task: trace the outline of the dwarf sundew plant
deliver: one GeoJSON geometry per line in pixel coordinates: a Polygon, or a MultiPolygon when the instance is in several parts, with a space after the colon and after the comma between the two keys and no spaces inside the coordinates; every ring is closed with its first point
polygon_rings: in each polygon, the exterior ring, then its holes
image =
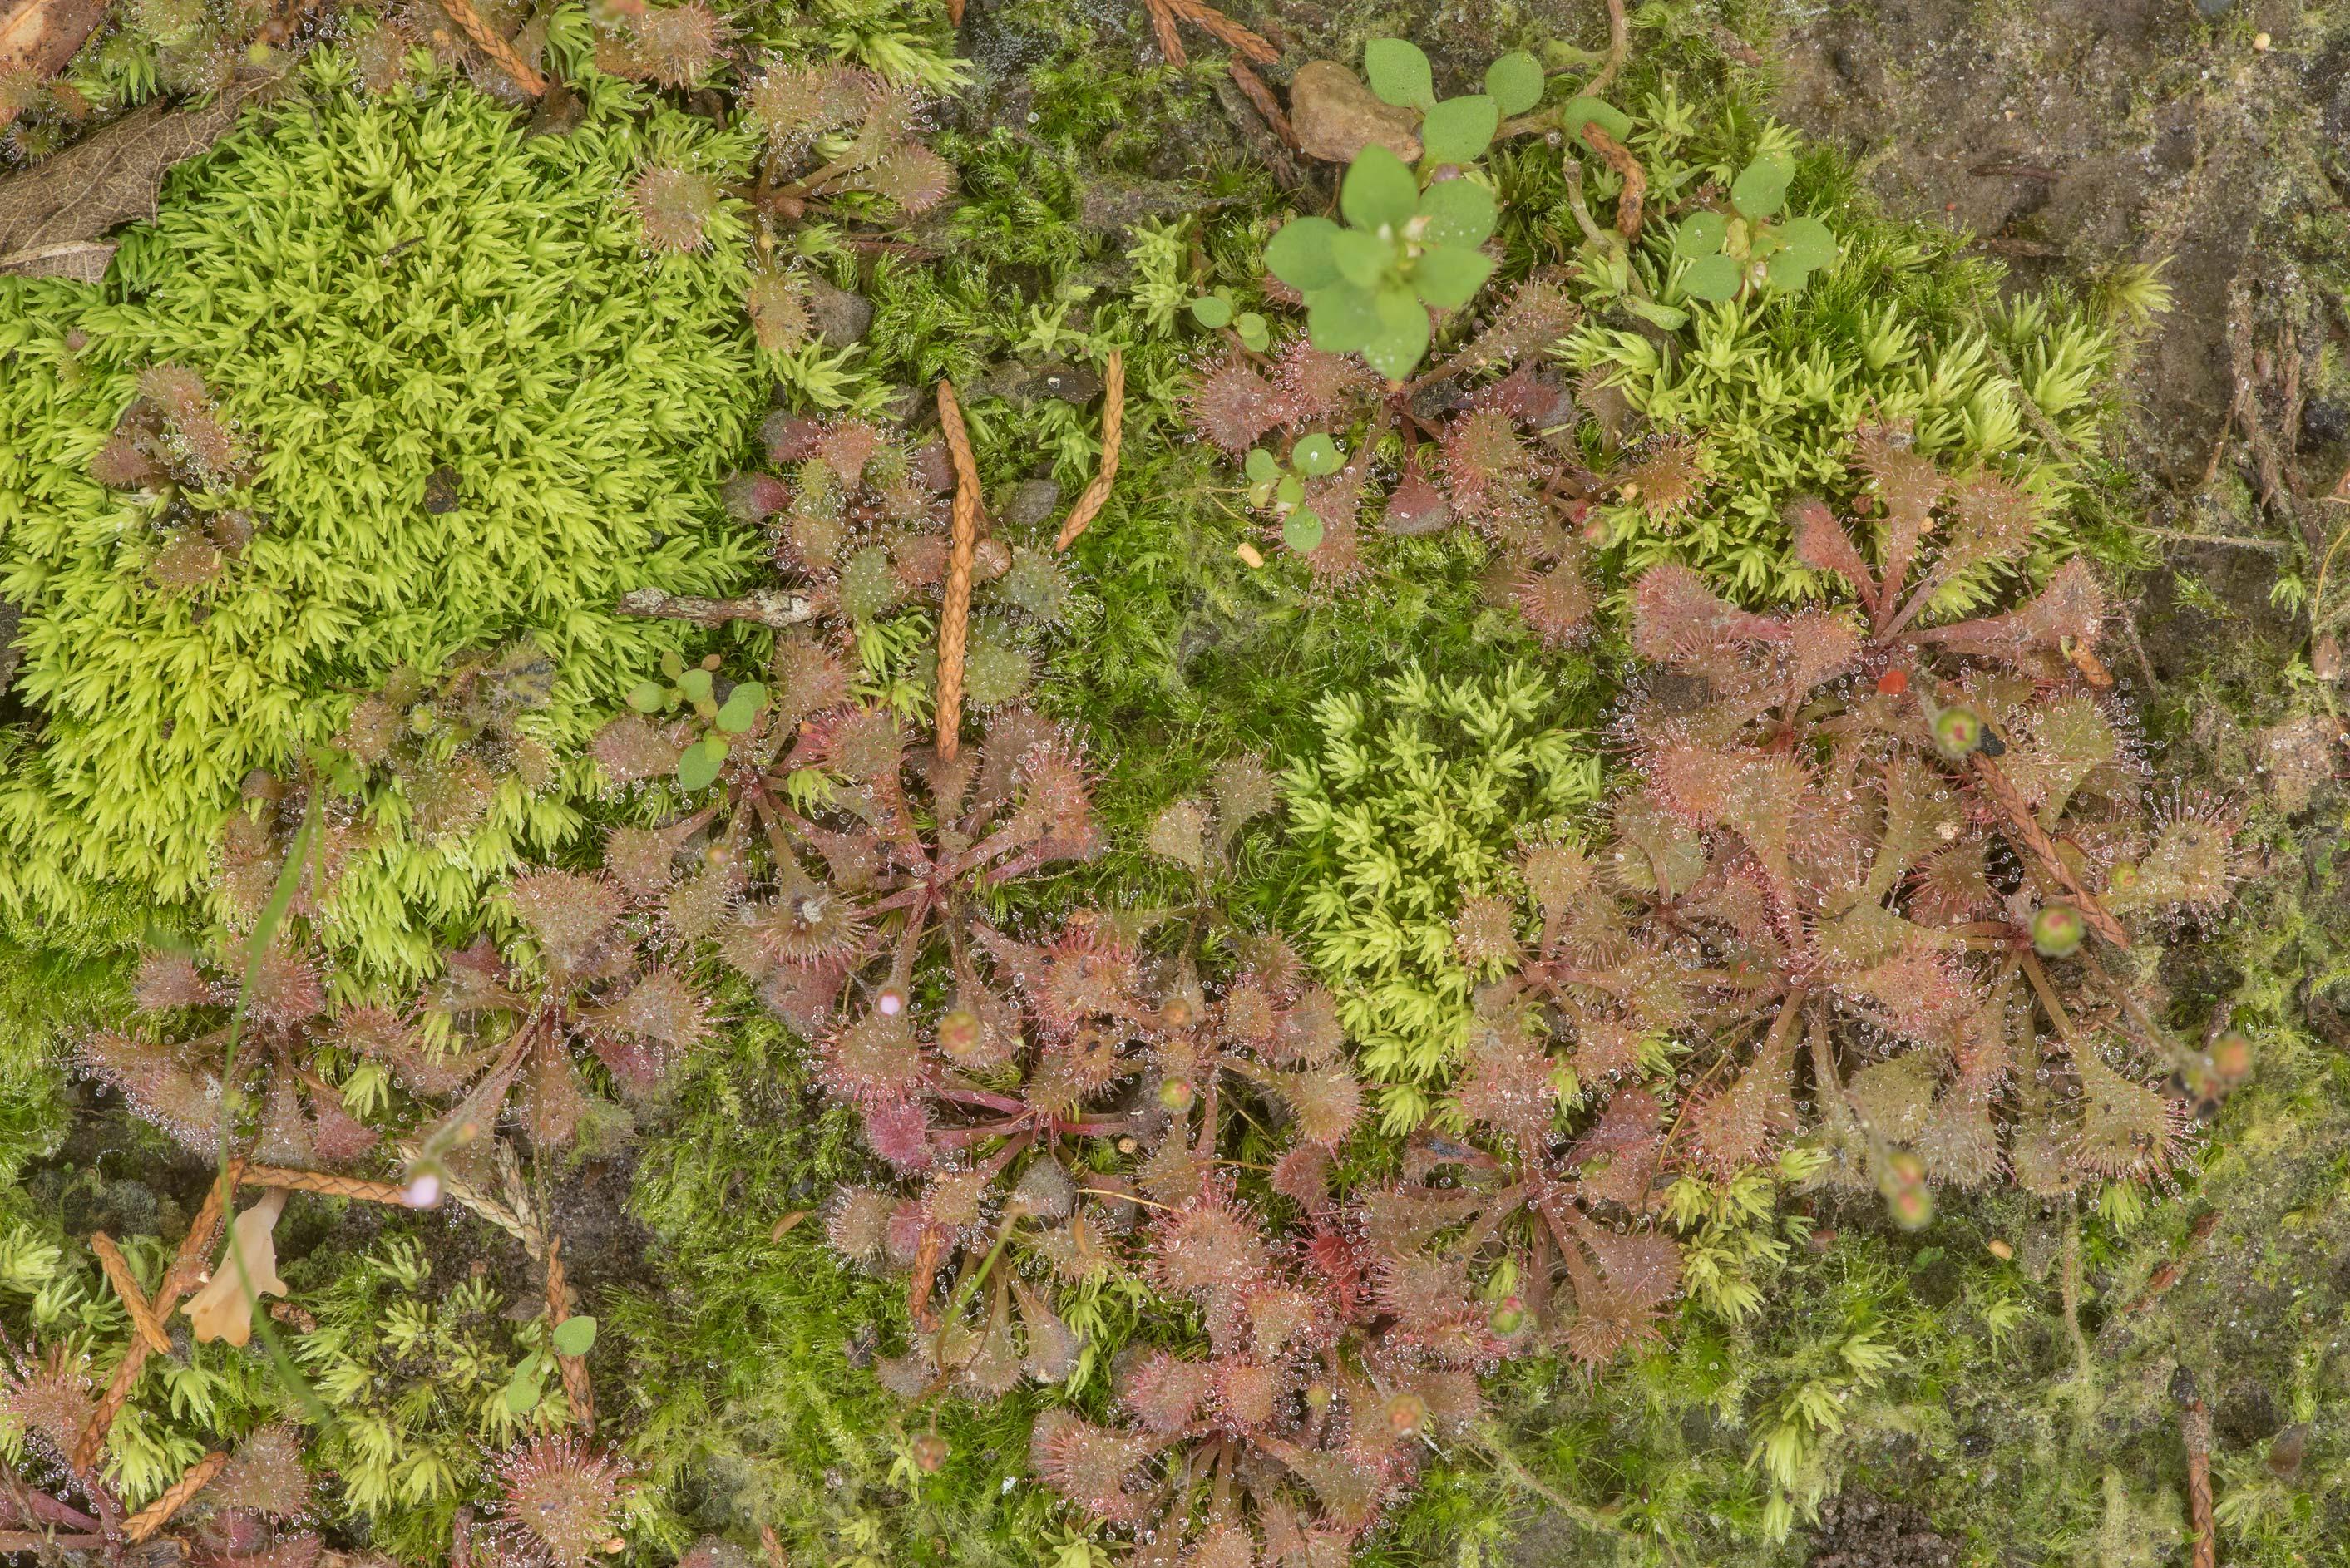
{"type": "Polygon", "coordinates": [[[1475,1023],[1475,977],[1458,943],[1455,921],[1466,900],[1504,894],[1513,884],[1522,838],[1541,835],[1598,798],[1601,769],[1596,748],[1555,723],[1560,696],[1545,678],[1521,667],[1491,680],[1446,681],[1411,670],[1385,681],[1376,696],[1331,692],[1317,706],[1323,742],[1317,754],[1293,759],[1283,777],[1292,831],[1304,847],[1309,870],[1300,910],[1306,955],[1335,992],[1360,1066],[1376,1084],[1382,1127],[1394,1134],[1420,1124],[1462,1060],[1475,1023]]]}
{"type": "MultiPolygon", "coordinates": [[[[915,612],[935,599],[947,574],[947,517],[952,476],[943,443],[862,419],[823,421],[778,410],[764,421],[761,439],[772,471],[745,470],[728,481],[724,494],[735,517],[760,525],[773,541],[775,562],[806,588],[816,619],[846,626],[854,640],[860,670],[870,675],[889,666],[894,643],[909,632],[923,641],[931,623],[915,612]]],[[[1074,586],[1059,557],[1047,551],[987,537],[976,545],[972,566],[975,597],[964,663],[964,700],[984,713],[1022,698],[1032,682],[1038,636],[1061,626],[1070,608],[1074,586]]],[[[907,717],[928,716],[931,696],[927,688],[899,684],[873,693],[907,717]]]]}
{"type": "Polygon", "coordinates": [[[326,978],[317,959],[281,940],[265,950],[246,987],[189,954],[157,951],[143,958],[134,992],[140,1013],[128,1029],[99,1031],[84,1040],[79,1053],[84,1070],[120,1089],[137,1110],[199,1154],[216,1155],[225,1147],[248,1149],[262,1161],[306,1167],[348,1164],[369,1152],[379,1137],[352,1116],[339,1089],[318,1073],[320,1049],[380,1025],[372,1010],[338,1008],[328,1001],[326,978]],[[231,1034],[232,1010],[241,1017],[241,1027],[231,1034]]]}
{"type": "Polygon", "coordinates": [[[1045,944],[1029,944],[979,927],[974,945],[986,962],[964,964],[922,1048],[887,1060],[838,1049],[827,1061],[827,1084],[837,1093],[869,1097],[886,1072],[886,1092],[917,1107],[920,1145],[892,1158],[923,1179],[920,1197],[898,1201],[879,1190],[854,1188],[838,1198],[828,1220],[831,1243],[850,1259],[906,1275],[914,1342],[908,1354],[879,1364],[884,1383],[910,1399],[950,1390],[970,1397],[998,1397],[1023,1376],[1058,1384],[1078,1373],[1086,1344],[1053,1306],[1060,1292],[1119,1276],[1142,1205],[1161,1210],[1192,1201],[1219,1179],[1222,1112],[1242,1096],[1274,1113],[1294,1132],[1283,1168],[1313,1188],[1360,1113],[1357,1085],[1336,1059],[1341,1041],[1330,997],[1304,980],[1293,957],[1273,943],[1211,996],[1188,961],[1168,969],[1084,914],[1045,944]],[[1132,1178],[1103,1168],[1134,1153],[1132,1178]]]}
{"type": "MultiPolygon", "coordinates": [[[[306,68],[306,104],[266,112],[201,168],[182,170],[157,223],[130,236],[114,265],[123,301],[61,284],[0,281],[0,493],[13,498],[0,538],[0,588],[24,607],[15,692],[43,716],[38,729],[10,731],[0,803],[0,901],[66,920],[107,883],[171,903],[196,898],[214,867],[214,838],[248,773],[284,768],[343,728],[359,694],[400,667],[439,673],[455,655],[530,634],[553,669],[544,708],[517,721],[528,739],[564,755],[682,629],[610,612],[624,589],[723,592],[754,558],[756,540],[726,524],[716,495],[722,456],[743,439],[758,396],[736,307],[743,266],[740,226],[712,227],[707,253],[647,261],[619,192],[643,166],[679,155],[739,169],[744,142],[643,100],[621,83],[587,81],[588,120],[571,136],[525,138],[493,103],[458,89],[415,109],[359,99],[347,57],[322,52],[306,68]]],[[[543,786],[509,774],[470,832],[438,843],[389,832],[345,869],[350,904],[326,911],[327,938],[380,969],[421,966],[420,921],[458,919],[524,847],[549,848],[577,833],[580,770],[558,767],[543,786]]]]}
{"type": "Polygon", "coordinates": [[[2219,806],[2159,808],[2095,653],[2107,603],[2084,564],[2071,563],[2018,608],[1977,619],[1934,620],[1950,585],[2028,553],[2039,510],[2024,493],[1988,472],[1956,479],[1901,445],[1898,431],[1864,431],[1874,568],[1823,504],[1799,506],[1794,526],[1804,562],[1848,584],[1866,618],[1826,608],[1768,617],[1733,610],[1685,568],[1657,568],[1636,585],[1634,641],[1640,654],[1699,685],[1636,695],[1622,728],[1644,786],[1614,804],[1615,840],[1595,856],[1559,850],[1539,876],[1595,955],[1639,932],[1678,949],[1676,986],[1702,985],[1714,1047],[1676,1132],[1676,1156],[1721,1175],[1762,1161],[1803,1124],[1830,1158],[1821,1179],[1878,1189],[1903,1226],[1927,1222],[1934,1184],[1980,1185],[2004,1176],[2042,1195],[2164,1173],[2178,1157],[2190,1108],[2155,1082],[2171,1070],[2209,1072],[2166,1032],[2132,949],[2226,904],[2232,878],[2232,815],[2219,806]],[[1636,915],[1583,891],[1605,881],[1633,898],[1636,915]],[[1807,1076],[1812,1113],[1800,1114],[1794,1085],[1807,1076]]]}
{"type": "Polygon", "coordinates": [[[1534,279],[1512,296],[1465,346],[1416,382],[1383,392],[1376,378],[1350,360],[1293,339],[1269,358],[1239,349],[1205,369],[1189,393],[1192,429],[1243,463],[1249,502],[1277,518],[1282,538],[1326,583],[1345,586],[1369,568],[1366,505],[1378,500],[1381,533],[1420,536],[1466,524],[1489,545],[1500,596],[1516,600],[1537,636],[1553,644],[1574,640],[1586,630],[1590,607],[1579,522],[1587,507],[1588,483],[1566,433],[1575,421],[1575,402],[1564,382],[1534,368],[1545,347],[1574,324],[1576,310],[1555,282],[1534,279]]]}

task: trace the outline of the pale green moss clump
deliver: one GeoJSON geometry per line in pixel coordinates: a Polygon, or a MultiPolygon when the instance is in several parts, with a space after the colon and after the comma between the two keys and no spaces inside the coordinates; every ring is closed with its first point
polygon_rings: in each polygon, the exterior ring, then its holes
{"type": "Polygon", "coordinates": [[[694,251],[652,254],[628,202],[630,181],[656,162],[738,175],[753,148],[609,78],[584,77],[585,121],[567,135],[530,136],[494,100],[458,88],[396,100],[363,98],[347,56],[318,53],[292,95],[169,181],[158,221],[127,239],[105,287],[0,281],[0,591],[25,609],[16,695],[39,720],[0,736],[0,909],[55,929],[82,925],[104,888],[168,906],[204,898],[225,820],[254,769],[292,777],[394,668],[435,679],[465,654],[544,654],[524,711],[497,721],[543,763],[495,780],[494,795],[430,840],[411,828],[411,780],[371,785],[348,805],[363,836],[340,870],[327,931],[371,969],[411,970],[427,956],[424,928],[467,919],[481,888],[525,853],[546,853],[574,833],[592,779],[579,744],[683,628],[612,613],[622,590],[724,591],[752,566],[757,536],[725,521],[717,483],[746,440],[761,395],[742,309],[746,224],[722,203],[694,251]]]}
{"type": "Polygon", "coordinates": [[[1565,701],[1552,680],[1516,665],[1489,679],[1436,680],[1413,668],[1382,682],[1377,696],[1331,691],[1317,705],[1321,751],[1292,761],[1284,777],[1292,832],[1305,852],[1299,931],[1310,961],[1335,992],[1361,1069],[1378,1085],[1382,1126],[1391,1134],[1409,1130],[1427,1116],[1468,1042],[1475,979],[1459,953],[1454,920],[1469,898],[1514,889],[1521,849],[1598,798],[1603,776],[1596,748],[1557,722],[1565,701]]]}

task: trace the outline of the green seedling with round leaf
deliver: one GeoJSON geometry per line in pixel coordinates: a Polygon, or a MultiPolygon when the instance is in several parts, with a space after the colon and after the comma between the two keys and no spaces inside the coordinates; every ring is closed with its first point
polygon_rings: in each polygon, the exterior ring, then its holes
{"type": "Polygon", "coordinates": [[[1316,215],[1294,220],[1273,236],[1265,255],[1273,274],[1305,296],[1312,344],[1326,352],[1358,353],[1386,378],[1400,381],[1421,360],[1430,342],[1430,309],[1456,310],[1467,306],[1488,279],[1495,263],[1479,249],[1494,230],[1495,208],[1491,192],[1465,177],[1440,181],[1424,190],[1411,168],[1386,148],[1372,146],[1357,156],[1342,182],[1339,205],[1346,225],[1316,215]]]}
{"type": "Polygon", "coordinates": [[[1263,353],[1270,348],[1271,330],[1263,315],[1253,311],[1236,311],[1232,289],[1221,286],[1210,294],[1192,300],[1190,309],[1195,322],[1211,330],[1221,330],[1229,327],[1251,353],[1263,353]]]}
{"type": "Polygon", "coordinates": [[[1839,250],[1833,233],[1817,217],[1801,216],[1777,221],[1794,170],[1790,160],[1776,154],[1757,158],[1738,175],[1731,190],[1731,213],[1703,209],[1683,219],[1673,233],[1672,252],[1684,265],[1678,279],[1682,293],[1711,304],[1726,301],[1752,287],[1801,292],[1813,273],[1834,265],[1839,250]]]}
{"type": "Polygon", "coordinates": [[[1386,147],[1367,146],[1350,164],[1340,189],[1342,223],[1322,216],[1295,219],[1275,234],[1265,254],[1269,270],[1306,298],[1311,342],[1325,352],[1357,353],[1391,381],[1405,379],[1426,355],[1431,337],[1430,310],[1461,310],[1482,290],[1495,265],[1480,249],[1494,232],[1495,206],[1492,192],[1463,171],[1489,150],[1505,117],[1525,113],[1540,103],[1544,83],[1541,64],[1523,50],[1503,56],[1487,67],[1483,92],[1439,99],[1427,55],[1405,39],[1375,38],[1365,47],[1365,76],[1373,92],[1389,105],[1418,110],[1421,158],[1416,169],[1386,147]]]}
{"type": "Polygon", "coordinates": [[[766,706],[767,691],[762,682],[751,681],[731,684],[722,691],[716,672],[722,660],[714,654],[689,668],[673,653],[663,656],[662,670],[670,684],[648,679],[627,693],[627,701],[634,711],[650,715],[690,708],[709,728],[682,749],[676,766],[677,782],[689,791],[704,788],[715,780],[728,754],[732,737],[750,730],[766,706]]]}
{"type": "Polygon", "coordinates": [[[595,1343],[598,1324],[595,1316],[573,1315],[552,1326],[546,1345],[529,1351],[517,1366],[504,1391],[504,1402],[510,1414],[525,1416],[536,1408],[544,1397],[546,1379],[557,1367],[556,1356],[584,1356],[595,1343]]]}
{"type": "Polygon", "coordinates": [[[1346,457],[1334,436],[1318,432],[1302,437],[1292,445],[1285,462],[1265,447],[1252,448],[1244,461],[1244,471],[1251,483],[1249,499],[1252,506],[1273,509],[1280,518],[1284,544],[1301,555],[1319,546],[1326,528],[1322,519],[1305,501],[1305,481],[1336,474],[1345,466],[1346,457]]]}

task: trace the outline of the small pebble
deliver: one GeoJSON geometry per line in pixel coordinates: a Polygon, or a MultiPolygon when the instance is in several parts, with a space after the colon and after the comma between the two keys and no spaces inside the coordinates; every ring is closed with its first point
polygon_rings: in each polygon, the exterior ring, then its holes
{"type": "Polygon", "coordinates": [[[2272,36],[2264,31],[2256,34],[2252,40],[2252,47],[2255,52],[2266,53],[2271,49],[2272,42],[2272,36]]]}

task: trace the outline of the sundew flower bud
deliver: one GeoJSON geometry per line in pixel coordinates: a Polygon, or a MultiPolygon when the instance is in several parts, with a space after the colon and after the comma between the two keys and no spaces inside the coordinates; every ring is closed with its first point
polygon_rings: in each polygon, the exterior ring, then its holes
{"type": "Polygon", "coordinates": [[[1933,729],[1936,745],[1944,755],[1955,761],[1962,759],[1981,748],[1983,742],[1983,724],[1981,717],[1970,709],[1956,706],[1942,710],[1934,717],[1933,729]]]}
{"type": "Polygon", "coordinates": [[[2086,924],[2078,909],[2068,904],[2046,905],[2035,913],[2031,929],[2034,950],[2043,957],[2059,958],[2068,956],[2079,948],[2085,935],[2086,924]]]}

